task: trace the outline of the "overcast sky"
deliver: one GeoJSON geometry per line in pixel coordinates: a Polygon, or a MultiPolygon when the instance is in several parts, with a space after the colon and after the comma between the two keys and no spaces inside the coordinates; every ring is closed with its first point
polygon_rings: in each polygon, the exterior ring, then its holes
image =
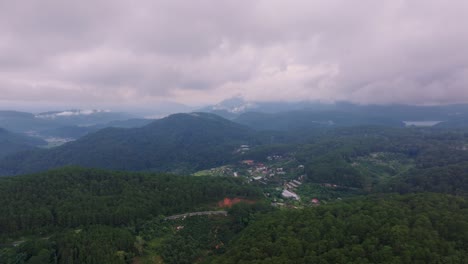
{"type": "Polygon", "coordinates": [[[4,104],[41,104],[58,103],[74,105],[117,105],[138,106],[156,104],[162,100],[192,105],[214,103],[226,98],[240,95],[249,100],[322,100],[326,101],[345,100],[361,103],[388,103],[431,104],[468,102],[468,1],[464,0],[278,0],[141,0],[137,1],[101,0],[42,0],[16,1],[0,0],[0,102],[4,104]]]}

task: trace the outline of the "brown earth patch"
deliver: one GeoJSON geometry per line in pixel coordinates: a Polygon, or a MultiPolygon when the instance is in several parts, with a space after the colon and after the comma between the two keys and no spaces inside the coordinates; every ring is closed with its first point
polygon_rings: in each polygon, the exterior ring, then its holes
{"type": "Polygon", "coordinates": [[[238,203],[243,202],[250,204],[256,203],[253,201],[241,198],[227,198],[227,197],[222,200],[223,201],[218,202],[218,206],[224,208],[229,208],[233,206],[233,205],[238,203]]]}

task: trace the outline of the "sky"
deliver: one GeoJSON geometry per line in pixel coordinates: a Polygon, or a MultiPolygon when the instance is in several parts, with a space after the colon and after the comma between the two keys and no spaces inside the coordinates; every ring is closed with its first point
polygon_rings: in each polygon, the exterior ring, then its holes
{"type": "Polygon", "coordinates": [[[289,101],[318,100],[326,102],[347,101],[364,104],[437,104],[468,103],[468,0],[252,0],[141,0],[137,1],[109,0],[46,0],[14,1],[0,0],[0,106],[97,106],[144,107],[212,104],[237,95],[253,101],[289,101]]]}

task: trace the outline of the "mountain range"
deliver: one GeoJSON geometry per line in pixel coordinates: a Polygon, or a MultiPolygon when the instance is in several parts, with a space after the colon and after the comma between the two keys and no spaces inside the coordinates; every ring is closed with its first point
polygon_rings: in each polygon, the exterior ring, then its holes
{"type": "Polygon", "coordinates": [[[449,105],[427,106],[399,105],[360,105],[347,102],[326,103],[316,102],[248,102],[237,96],[201,110],[217,114],[238,123],[260,130],[285,130],[324,127],[333,127],[363,125],[378,125],[402,127],[409,125],[434,125],[442,127],[461,127],[468,124],[468,105],[449,105]]]}
{"type": "Polygon", "coordinates": [[[176,114],[153,122],[140,128],[106,128],[59,147],[48,150],[32,150],[11,155],[0,161],[0,174],[9,175],[33,172],[69,165],[77,165],[87,167],[95,167],[111,169],[130,170],[189,172],[224,164],[232,158],[232,153],[242,144],[248,144],[255,143],[257,139],[255,133],[252,129],[225,119],[213,114],[203,113],[193,113],[189,114],[176,114]]]}
{"type": "Polygon", "coordinates": [[[12,111],[0,111],[0,127],[7,129],[14,132],[35,132],[67,126],[90,126],[109,122],[117,120],[126,120],[135,117],[129,114],[118,112],[112,112],[104,110],[69,110],[65,111],[54,111],[35,114],[31,113],[12,111]]]}
{"type": "Polygon", "coordinates": [[[240,98],[233,98],[199,112],[184,114],[174,114],[165,118],[153,120],[136,118],[129,119],[132,115],[99,110],[76,110],[48,112],[37,114],[9,111],[0,111],[0,126],[13,131],[33,134],[43,138],[51,137],[79,139],[59,147],[51,149],[36,149],[45,142],[40,139],[4,131],[2,150],[0,154],[0,175],[13,175],[40,171],[67,165],[141,171],[167,171],[184,173],[212,167],[226,163],[234,157],[233,151],[242,144],[279,143],[286,138],[312,137],[313,131],[343,127],[374,125],[392,127],[404,127],[410,125],[427,125],[442,128],[459,128],[468,124],[468,105],[424,106],[389,105],[359,105],[348,103],[325,104],[310,102],[286,103],[267,103],[247,102],[240,98]]]}
{"type": "MultiPolygon", "coordinates": [[[[76,133],[77,140],[49,149],[35,147],[45,142],[0,128],[0,176],[19,175],[14,177],[0,177],[0,263],[153,263],[155,259],[169,263],[239,263],[248,260],[252,263],[423,263],[432,260],[442,263],[462,263],[467,257],[468,230],[467,211],[468,132],[462,128],[466,123],[467,106],[420,107],[414,106],[362,106],[342,103],[322,108],[304,108],[275,112],[270,111],[244,112],[248,107],[231,112],[231,121],[213,113],[200,112],[175,114],[156,120],[134,119],[113,121],[84,127],[76,124],[40,131],[49,135],[62,136],[76,133]],[[404,128],[412,125],[435,126],[430,128],[404,128]],[[288,199],[287,192],[297,194],[297,200],[288,199]],[[149,173],[153,171],[193,175],[149,173]],[[211,215],[215,209],[218,215],[211,215]]],[[[57,120],[106,113],[94,112],[84,115],[80,113],[44,113],[37,121],[52,122],[57,120]]]]}

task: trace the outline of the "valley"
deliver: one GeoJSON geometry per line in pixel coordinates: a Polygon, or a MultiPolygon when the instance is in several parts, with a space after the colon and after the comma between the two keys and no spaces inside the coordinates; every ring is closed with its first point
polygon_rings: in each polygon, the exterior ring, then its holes
{"type": "Polygon", "coordinates": [[[371,262],[386,258],[424,259],[429,256],[420,248],[431,247],[431,258],[455,261],[466,254],[462,245],[467,242],[465,238],[436,224],[445,221],[460,227],[456,231],[465,230],[464,210],[468,192],[468,184],[466,175],[468,154],[464,147],[468,144],[468,132],[464,129],[448,129],[432,127],[396,127],[374,126],[331,127],[282,131],[255,130],[212,114],[193,113],[169,116],[138,128],[106,128],[64,145],[49,149],[34,149],[6,156],[0,160],[0,171],[15,176],[0,177],[0,200],[3,205],[0,211],[0,263],[9,263],[17,258],[26,263],[42,263],[47,260],[59,263],[237,263],[239,259],[264,260],[270,263],[281,263],[288,259],[297,259],[298,263],[321,259],[343,263],[347,260],[360,262],[364,259],[371,262]],[[375,235],[386,231],[375,224],[388,218],[407,219],[402,222],[393,221],[388,228],[407,230],[383,241],[375,241],[375,235]],[[438,235],[427,236],[434,244],[443,244],[450,253],[412,239],[431,229],[438,228],[438,235]],[[401,250],[395,246],[398,239],[405,239],[409,243],[401,250]],[[410,224],[423,218],[430,213],[430,223],[410,224]],[[252,236],[258,237],[265,245],[257,245],[252,236]],[[251,245],[259,251],[245,249],[242,245],[251,245]],[[350,247],[362,253],[348,253],[350,247]],[[382,204],[390,211],[379,211],[382,204]],[[461,211],[442,211],[450,207],[461,211]],[[369,253],[370,248],[376,248],[376,254],[369,253]],[[357,222],[367,223],[367,230],[357,222]],[[270,231],[264,231],[263,226],[271,226],[270,231]],[[350,227],[358,233],[348,233],[350,227]],[[322,242],[312,242],[314,237],[322,242]]]}

